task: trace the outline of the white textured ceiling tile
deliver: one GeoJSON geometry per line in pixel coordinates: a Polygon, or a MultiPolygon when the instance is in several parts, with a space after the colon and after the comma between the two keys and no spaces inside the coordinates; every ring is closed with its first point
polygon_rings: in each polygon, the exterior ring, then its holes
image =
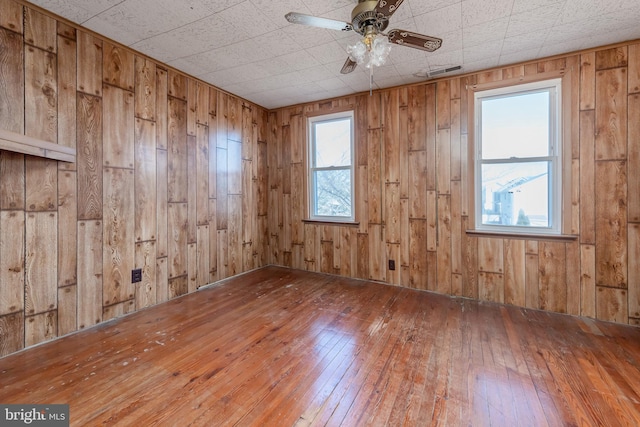
{"type": "Polygon", "coordinates": [[[190,57],[186,58],[183,58],[173,61],[168,62],[167,65],[171,66],[188,74],[195,76],[199,76],[207,73],[211,70],[208,62],[199,61],[197,57],[190,57]]]}
{"type": "Polygon", "coordinates": [[[408,3],[414,15],[420,15],[431,12],[457,4],[461,3],[461,0],[433,0],[429,1],[421,0],[405,0],[403,5],[408,3]]]}
{"type": "Polygon", "coordinates": [[[335,78],[339,75],[340,68],[338,68],[331,70],[328,69],[324,66],[319,65],[300,70],[299,71],[306,81],[313,82],[335,78]]]}
{"type": "Polygon", "coordinates": [[[441,47],[437,50],[431,53],[426,53],[427,57],[444,53],[460,50],[463,48],[463,33],[462,29],[460,29],[455,31],[442,34],[437,37],[443,39],[441,47]]]}
{"type": "Polygon", "coordinates": [[[542,47],[548,32],[547,30],[543,32],[540,31],[526,34],[521,34],[517,36],[505,38],[501,53],[502,56],[514,54],[521,51],[525,51],[538,50],[542,47]]]}
{"type": "Polygon", "coordinates": [[[417,60],[426,60],[427,53],[421,50],[405,46],[398,45],[394,45],[391,49],[388,60],[389,63],[398,64],[405,63],[417,60]]]}
{"type": "Polygon", "coordinates": [[[510,37],[525,33],[529,33],[538,30],[551,28],[554,24],[561,11],[561,7],[557,5],[556,6],[540,8],[519,14],[515,14],[510,17],[509,26],[506,33],[506,37],[510,37]]]}
{"type": "Polygon", "coordinates": [[[247,0],[232,6],[215,14],[217,17],[239,28],[250,37],[255,37],[275,30],[279,28],[272,20],[261,14],[260,10],[254,7],[252,3],[247,0]]]}
{"type": "Polygon", "coordinates": [[[301,51],[301,46],[296,42],[294,38],[290,36],[285,32],[279,29],[250,40],[249,42],[254,49],[257,50],[265,51],[273,56],[279,56],[301,51]]]}
{"type": "Polygon", "coordinates": [[[429,64],[425,57],[422,59],[401,63],[400,66],[396,66],[396,70],[399,76],[402,76],[410,78],[416,73],[429,70],[429,64]]]}
{"type": "Polygon", "coordinates": [[[474,62],[470,62],[469,64],[465,64],[465,72],[472,72],[484,70],[491,68],[497,67],[499,64],[499,57],[495,56],[487,58],[474,62]]]}
{"type": "Polygon", "coordinates": [[[562,8],[567,0],[514,0],[512,12],[514,14],[518,14],[534,10],[541,8],[547,8],[551,9],[562,8]]]}
{"type": "Polygon", "coordinates": [[[476,25],[504,17],[510,15],[514,0],[467,0],[462,2],[462,22],[465,27],[476,25]]]}
{"type": "Polygon", "coordinates": [[[560,16],[558,22],[562,24],[583,20],[588,18],[597,17],[610,13],[620,11],[628,8],[635,7],[636,9],[640,6],[636,0],[633,5],[625,0],[609,0],[605,1],[597,0],[566,0],[566,4],[561,15],[560,16]]]}
{"type": "Polygon", "coordinates": [[[316,81],[315,83],[324,90],[327,91],[339,90],[350,89],[343,81],[336,77],[331,77],[331,78],[323,80],[316,81]]]}
{"type": "Polygon", "coordinates": [[[304,49],[335,41],[333,34],[335,31],[328,30],[320,28],[296,24],[290,24],[282,28],[283,31],[296,40],[297,44],[301,46],[304,49]]]}
{"type": "Polygon", "coordinates": [[[290,71],[306,69],[310,67],[316,67],[321,65],[319,61],[312,56],[305,50],[301,50],[289,54],[283,55],[277,57],[278,61],[282,63],[283,67],[281,68],[280,72],[286,71],[290,71]]]}
{"type": "Polygon", "coordinates": [[[461,7],[462,3],[455,3],[453,5],[431,12],[416,16],[414,18],[418,32],[427,35],[437,37],[441,34],[454,31],[462,28],[462,22],[461,7]]]}
{"type": "Polygon", "coordinates": [[[340,60],[344,61],[347,55],[346,53],[346,49],[341,46],[338,42],[335,41],[321,45],[316,46],[307,50],[312,56],[322,64],[327,64],[331,62],[340,60]]]}
{"type": "Polygon", "coordinates": [[[105,11],[114,6],[122,2],[122,0],[86,0],[81,2],[76,0],[36,0],[30,2],[77,23],[83,23],[90,18],[105,11]]]}
{"type": "Polygon", "coordinates": [[[463,30],[463,43],[465,48],[485,44],[492,41],[504,39],[509,23],[509,17],[504,17],[481,24],[469,27],[465,27],[463,30]]]}
{"type": "Polygon", "coordinates": [[[556,43],[551,45],[547,44],[541,48],[538,55],[542,58],[574,51],[581,49],[584,44],[582,39],[573,39],[565,42],[556,43]]]}
{"type": "Polygon", "coordinates": [[[437,69],[446,68],[454,66],[463,65],[463,50],[458,50],[456,51],[448,52],[439,54],[435,53],[427,57],[429,62],[429,63],[433,69],[437,69]]]}
{"type": "Polygon", "coordinates": [[[534,48],[530,49],[526,49],[520,50],[506,54],[502,54],[499,59],[499,64],[500,66],[513,64],[528,61],[533,58],[537,58],[540,50],[539,48],[534,48]]]}
{"type": "Polygon", "coordinates": [[[100,17],[94,17],[85,22],[83,26],[95,32],[108,37],[110,39],[127,46],[132,44],[144,37],[140,32],[135,32],[125,29],[121,23],[114,24],[112,20],[105,20],[100,17]]]}
{"type": "MultiPolygon", "coordinates": [[[[303,0],[303,1],[311,11],[312,14],[319,16],[321,15],[326,16],[330,12],[337,9],[340,9],[347,6],[355,7],[358,4],[353,0],[327,0],[323,1],[313,0],[303,0]]],[[[347,16],[347,21],[349,20],[347,16]]]]}
{"type": "Polygon", "coordinates": [[[484,44],[466,48],[463,51],[464,62],[467,63],[467,62],[471,63],[481,61],[481,60],[495,58],[496,62],[500,55],[502,49],[503,41],[499,39],[498,41],[490,42],[484,44]]]}
{"type": "Polygon", "coordinates": [[[280,28],[289,25],[288,21],[285,19],[285,15],[290,12],[296,12],[306,14],[311,14],[311,12],[302,0],[280,0],[276,1],[270,0],[250,0],[251,4],[280,28]]]}

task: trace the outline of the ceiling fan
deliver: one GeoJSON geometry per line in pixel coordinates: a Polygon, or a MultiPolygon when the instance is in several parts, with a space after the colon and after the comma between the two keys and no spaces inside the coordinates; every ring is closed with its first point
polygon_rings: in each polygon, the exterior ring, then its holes
{"type": "Polygon", "coordinates": [[[358,64],[364,62],[364,56],[368,57],[367,67],[374,65],[382,65],[390,49],[390,43],[432,52],[441,47],[442,39],[399,29],[392,29],[387,33],[383,33],[389,24],[389,19],[404,0],[359,0],[351,15],[351,22],[346,22],[294,12],[290,12],[284,16],[291,23],[306,25],[340,31],[354,31],[363,36],[362,40],[355,45],[348,48],[349,55],[341,70],[342,75],[352,72],[358,64]]]}

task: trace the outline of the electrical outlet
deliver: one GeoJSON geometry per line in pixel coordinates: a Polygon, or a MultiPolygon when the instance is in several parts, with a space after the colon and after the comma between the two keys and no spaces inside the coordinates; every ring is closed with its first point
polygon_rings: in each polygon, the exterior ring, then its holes
{"type": "Polygon", "coordinates": [[[137,283],[142,281],[142,269],[136,269],[132,270],[131,278],[131,282],[133,283],[137,283]]]}
{"type": "Polygon", "coordinates": [[[388,263],[389,270],[395,270],[395,260],[389,260],[388,263]]]}

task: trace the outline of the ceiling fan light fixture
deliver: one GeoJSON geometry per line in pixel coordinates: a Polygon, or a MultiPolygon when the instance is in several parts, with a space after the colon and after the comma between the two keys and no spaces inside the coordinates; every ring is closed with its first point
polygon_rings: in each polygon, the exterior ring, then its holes
{"type": "Polygon", "coordinates": [[[379,34],[373,34],[367,33],[365,37],[352,45],[347,46],[347,51],[351,60],[368,69],[374,66],[377,67],[384,65],[387,59],[391,49],[391,44],[388,40],[387,37],[379,34]]]}

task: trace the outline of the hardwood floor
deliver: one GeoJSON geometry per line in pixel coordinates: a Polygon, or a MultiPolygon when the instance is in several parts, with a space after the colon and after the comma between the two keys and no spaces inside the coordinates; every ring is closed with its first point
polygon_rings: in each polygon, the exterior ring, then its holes
{"type": "Polygon", "coordinates": [[[275,267],[267,267],[101,326],[0,359],[0,403],[70,403],[71,425],[232,425],[281,426],[328,425],[557,426],[590,425],[599,426],[640,425],[640,329],[583,319],[447,297],[380,284],[275,267]]]}

